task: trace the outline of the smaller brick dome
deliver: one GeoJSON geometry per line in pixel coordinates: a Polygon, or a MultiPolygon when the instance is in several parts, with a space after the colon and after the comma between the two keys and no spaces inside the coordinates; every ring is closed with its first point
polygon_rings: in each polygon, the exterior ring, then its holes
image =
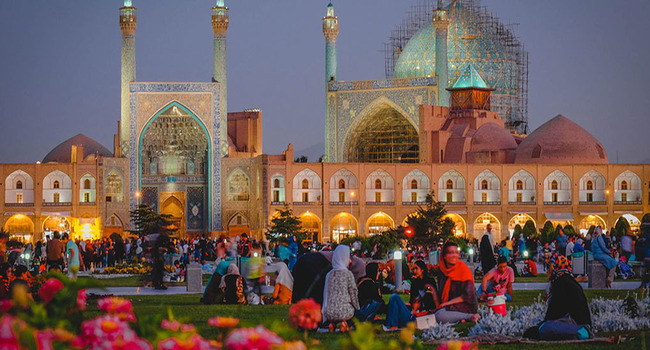
{"type": "Polygon", "coordinates": [[[82,134],[78,134],[70,138],[58,145],[53,149],[43,158],[42,163],[56,162],[61,163],[71,163],[71,153],[73,145],[83,145],[84,160],[88,155],[97,154],[107,157],[112,157],[112,153],[106,148],[98,142],[93,139],[82,134]]]}
{"type": "Polygon", "coordinates": [[[558,115],[536,129],[521,142],[516,152],[515,163],[528,164],[608,164],[608,158],[604,148],[596,138],[579,125],[562,115],[558,115]]]}
{"type": "Polygon", "coordinates": [[[470,152],[492,151],[509,150],[514,150],[517,148],[517,144],[512,134],[503,127],[494,123],[486,123],[480,127],[472,137],[471,143],[470,152]]]}

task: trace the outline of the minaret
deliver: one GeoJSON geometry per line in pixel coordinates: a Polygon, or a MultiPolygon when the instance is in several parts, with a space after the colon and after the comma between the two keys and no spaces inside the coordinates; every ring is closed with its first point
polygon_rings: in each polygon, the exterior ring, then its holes
{"type": "Polygon", "coordinates": [[[228,155],[227,122],[227,83],[226,54],[226,35],[229,23],[228,7],[225,7],[224,0],[216,0],[216,6],[212,8],[212,17],[211,21],[214,35],[213,44],[213,74],[212,81],[220,83],[220,149],[222,156],[228,155]]]}
{"type": "Polygon", "coordinates": [[[338,18],[334,14],[334,9],[332,4],[330,3],[327,8],[327,16],[323,18],[323,31],[326,41],[326,82],[335,81],[337,80],[337,60],[336,41],[339,31],[338,18]]]}
{"type": "Polygon", "coordinates": [[[121,46],[121,115],[120,146],[122,151],[122,155],[127,155],[128,153],[130,122],[130,99],[129,84],[136,79],[135,39],[135,32],[137,24],[137,17],[136,8],[132,6],[132,0],[124,0],[124,7],[120,8],[120,26],[122,35],[121,46]]]}
{"type": "Polygon", "coordinates": [[[447,90],[449,82],[448,73],[448,53],[447,47],[449,20],[448,17],[448,11],[444,9],[443,0],[437,0],[437,8],[433,12],[433,25],[435,28],[435,43],[436,49],[435,58],[435,71],[438,81],[438,105],[440,106],[449,107],[449,93],[447,90]]]}

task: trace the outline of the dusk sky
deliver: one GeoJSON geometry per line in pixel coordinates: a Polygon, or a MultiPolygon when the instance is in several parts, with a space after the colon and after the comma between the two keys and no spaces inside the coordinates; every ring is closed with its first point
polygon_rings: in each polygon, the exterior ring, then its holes
{"type": "MultiPolygon", "coordinates": [[[[557,114],[563,114],[589,131],[606,147],[610,163],[650,163],[650,68],[650,45],[648,41],[650,0],[544,0],[484,0],[484,4],[503,22],[519,22],[515,30],[529,53],[529,123],[531,131],[557,114]]],[[[79,133],[92,137],[111,150],[120,114],[120,31],[118,21],[121,0],[2,0],[0,4],[0,119],[3,135],[0,139],[0,163],[29,163],[39,161],[57,144],[79,133]]],[[[228,37],[228,107],[231,112],[251,108],[262,109],[264,153],[279,154],[291,142],[298,151],[323,142],[325,121],[324,42],[321,23],[328,1],[302,0],[263,1],[258,0],[225,1],[231,12],[228,37]]],[[[173,81],[208,82],[212,73],[212,33],[210,18],[213,0],[132,0],[138,11],[138,27],[136,33],[137,81],[173,81]]],[[[334,0],[333,4],[340,23],[338,42],[338,80],[385,79],[383,45],[415,0],[334,0]]]]}

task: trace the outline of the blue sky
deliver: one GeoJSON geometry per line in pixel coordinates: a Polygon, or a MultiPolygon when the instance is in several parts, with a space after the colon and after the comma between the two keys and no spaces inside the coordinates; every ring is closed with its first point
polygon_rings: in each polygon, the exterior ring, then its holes
{"type": "MultiPolygon", "coordinates": [[[[3,132],[0,142],[0,163],[36,162],[60,142],[80,132],[92,137],[110,149],[120,114],[120,32],[118,22],[120,0],[5,0],[0,2],[0,124],[3,132]]],[[[530,53],[529,102],[529,124],[533,129],[558,114],[563,114],[588,130],[605,146],[611,163],[650,161],[649,117],[650,47],[646,37],[650,30],[650,2],[642,0],[585,0],[561,1],[483,0],[484,4],[504,22],[519,23],[515,30],[530,53]]],[[[286,0],[280,1],[225,1],[231,12],[228,33],[228,67],[229,111],[238,111],[247,108],[260,108],[263,113],[264,153],[279,154],[290,142],[299,150],[321,142],[324,137],[324,43],[321,20],[326,11],[327,1],[286,0]]],[[[212,31],[210,25],[210,9],[214,2],[206,0],[133,0],[138,12],[138,28],[136,32],[137,81],[210,81],[212,66],[212,31]]],[[[333,1],[340,23],[338,44],[340,81],[384,78],[383,44],[414,1],[362,0],[333,1]]]]}

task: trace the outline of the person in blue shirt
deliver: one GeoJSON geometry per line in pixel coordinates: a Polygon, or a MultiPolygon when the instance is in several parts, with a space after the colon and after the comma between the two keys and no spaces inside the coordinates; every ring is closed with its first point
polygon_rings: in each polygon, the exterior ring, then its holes
{"type": "Polygon", "coordinates": [[[505,239],[501,243],[501,247],[498,252],[499,254],[499,256],[505,257],[507,261],[507,263],[510,263],[510,257],[511,253],[510,249],[507,248],[505,239]]]}
{"type": "Polygon", "coordinates": [[[290,253],[289,258],[289,262],[288,267],[290,271],[293,271],[293,268],[297,260],[298,252],[299,247],[298,246],[296,239],[296,237],[292,235],[289,239],[289,243],[288,248],[290,253]]]}
{"type": "Polygon", "coordinates": [[[617,262],[612,256],[611,258],[610,252],[604,240],[602,230],[599,225],[594,231],[594,238],[591,246],[591,250],[594,256],[594,259],[598,261],[604,265],[608,270],[608,275],[606,283],[607,288],[611,288],[611,284],[614,280],[617,262]]]}

